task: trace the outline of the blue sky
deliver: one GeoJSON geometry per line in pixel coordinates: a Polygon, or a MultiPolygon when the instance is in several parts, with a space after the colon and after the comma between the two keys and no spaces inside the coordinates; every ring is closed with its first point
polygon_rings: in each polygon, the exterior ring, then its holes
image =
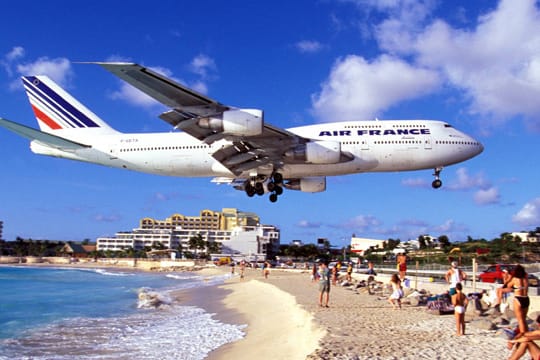
{"type": "Polygon", "coordinates": [[[339,247],[347,244],[352,234],[363,237],[411,239],[421,234],[448,235],[451,241],[462,241],[468,237],[491,239],[506,231],[531,230],[540,225],[539,154],[540,119],[540,4],[532,0],[500,1],[331,0],[311,1],[202,1],[114,2],[97,0],[91,2],[51,1],[28,5],[12,2],[3,8],[0,30],[0,116],[37,128],[19,79],[21,75],[48,74],[113,127],[121,132],[147,132],[170,131],[169,126],[157,117],[164,108],[144,98],[98,66],[76,62],[118,60],[135,62],[152,67],[228,105],[265,109],[265,121],[277,126],[290,127],[313,123],[357,119],[442,119],[483,142],[486,151],[474,159],[442,170],[443,189],[431,190],[432,171],[352,175],[327,179],[327,192],[314,194],[288,191],[273,205],[264,197],[247,198],[243,192],[210,183],[210,179],[192,179],[154,176],[31,154],[26,140],[0,128],[1,174],[0,179],[0,220],[4,221],[4,239],[11,240],[18,236],[40,239],[91,239],[135,228],[142,217],[166,218],[172,214],[198,215],[201,209],[219,210],[228,206],[258,213],[263,223],[280,226],[283,244],[297,238],[310,243],[323,236],[339,247]]]}

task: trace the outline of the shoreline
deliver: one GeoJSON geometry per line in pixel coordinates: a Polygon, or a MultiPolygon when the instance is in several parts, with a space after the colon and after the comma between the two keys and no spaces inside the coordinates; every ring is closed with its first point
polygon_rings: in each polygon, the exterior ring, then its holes
{"type": "MultiPolygon", "coordinates": [[[[425,306],[404,305],[402,310],[393,310],[386,299],[363,291],[339,286],[332,286],[330,297],[330,308],[319,308],[318,303],[318,284],[310,282],[310,271],[272,269],[269,279],[264,279],[260,270],[247,268],[245,280],[236,275],[222,284],[192,289],[178,290],[172,294],[178,303],[201,307],[220,322],[237,325],[246,325],[244,338],[224,345],[210,352],[205,359],[220,360],[233,357],[242,358],[271,354],[274,359],[300,359],[375,360],[435,358],[441,360],[480,358],[491,360],[507,358],[510,354],[501,331],[483,330],[471,325],[471,318],[467,319],[466,336],[455,337],[455,321],[453,315],[434,315],[427,312],[425,306]]],[[[203,277],[230,274],[230,267],[206,267],[193,272],[203,277]]],[[[433,294],[439,294],[446,290],[447,284],[424,281],[417,284],[419,289],[426,289],[433,294]]],[[[119,271],[140,271],[140,269],[112,265],[104,266],[94,263],[84,266],[78,262],[67,266],[72,267],[113,269],[119,271]]],[[[531,295],[531,305],[529,317],[540,308],[540,296],[531,295]]],[[[5,264],[13,266],[64,266],[67,264],[5,264]]],[[[387,284],[387,275],[378,275],[375,279],[387,284]]],[[[362,280],[368,277],[362,274],[353,274],[354,280],[362,280]]]]}

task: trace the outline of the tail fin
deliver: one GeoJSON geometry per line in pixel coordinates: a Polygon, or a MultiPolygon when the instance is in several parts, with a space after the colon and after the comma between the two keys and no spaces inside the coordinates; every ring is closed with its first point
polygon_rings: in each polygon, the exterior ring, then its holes
{"type": "Polygon", "coordinates": [[[46,76],[28,76],[22,78],[25,89],[40,128],[44,132],[72,140],[78,140],[91,134],[96,135],[112,134],[118,133],[96,115],[65,91],[52,80],[46,76]]]}

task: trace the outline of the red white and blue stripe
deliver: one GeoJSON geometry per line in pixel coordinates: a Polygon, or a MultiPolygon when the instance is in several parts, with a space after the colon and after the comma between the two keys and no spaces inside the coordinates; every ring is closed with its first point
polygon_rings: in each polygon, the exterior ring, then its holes
{"type": "Polygon", "coordinates": [[[22,77],[23,83],[36,118],[40,123],[40,128],[44,125],[52,130],[76,128],[97,128],[101,126],[98,123],[85,113],[76,107],[83,107],[68,94],[63,92],[61,88],[53,89],[55,84],[50,80],[51,84],[47,84],[48,77],[34,76],[22,77]]]}

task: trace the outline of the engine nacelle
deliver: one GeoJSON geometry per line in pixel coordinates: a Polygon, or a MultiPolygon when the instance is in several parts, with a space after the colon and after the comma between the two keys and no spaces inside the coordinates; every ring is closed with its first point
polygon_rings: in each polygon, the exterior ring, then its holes
{"type": "Polygon", "coordinates": [[[287,183],[283,185],[288,189],[293,190],[299,190],[303,192],[312,192],[310,193],[318,192],[322,192],[326,190],[326,177],[306,177],[298,179],[290,179],[287,183]]]}
{"type": "Polygon", "coordinates": [[[314,164],[334,164],[340,162],[342,154],[341,151],[341,143],[336,141],[316,141],[312,142],[309,142],[305,144],[298,145],[294,150],[287,152],[286,156],[298,161],[306,162],[314,164]]]}
{"type": "Polygon", "coordinates": [[[262,133],[264,122],[263,115],[263,111],[258,109],[234,109],[232,110],[224,111],[221,118],[203,118],[198,120],[198,125],[203,128],[209,129],[229,135],[244,136],[254,136],[259,135],[262,133]]]}

